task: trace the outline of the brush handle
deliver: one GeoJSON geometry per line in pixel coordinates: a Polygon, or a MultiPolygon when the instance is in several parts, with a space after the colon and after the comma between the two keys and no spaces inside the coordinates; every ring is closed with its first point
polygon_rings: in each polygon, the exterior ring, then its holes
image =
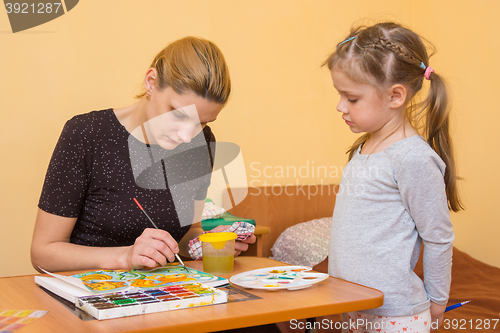
{"type": "Polygon", "coordinates": [[[133,198],[133,199],[138,206],[141,210],[147,217],[149,220],[153,225],[156,229],[160,229],[157,226],[149,216],[147,213],[139,203],[136,198],[133,198]]]}
{"type": "Polygon", "coordinates": [[[137,200],[138,199],[134,198],[133,199],[138,206],[143,212],[145,210],[143,208],[137,200]]]}
{"type": "MultiPolygon", "coordinates": [[[[147,217],[156,229],[160,229],[157,226],[149,216],[140,204],[136,198],[132,198],[141,210],[147,217]]],[[[185,267],[184,263],[183,262],[180,258],[177,253],[174,253],[175,256],[180,263],[185,267]]]]}

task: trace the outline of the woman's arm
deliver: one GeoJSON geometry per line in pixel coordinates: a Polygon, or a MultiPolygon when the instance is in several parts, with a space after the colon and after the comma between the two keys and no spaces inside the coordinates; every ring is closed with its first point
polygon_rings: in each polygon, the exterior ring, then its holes
{"type": "Polygon", "coordinates": [[[39,209],[37,214],[31,248],[31,259],[33,267],[39,271],[39,267],[52,272],[88,269],[130,269],[141,268],[145,266],[153,267],[157,264],[166,265],[167,259],[172,262],[175,258],[173,253],[178,251],[178,244],[167,231],[148,228],[136,240],[133,246],[117,247],[94,247],[71,244],[70,237],[76,222],[77,218],[67,218],[51,214],[39,209]]]}

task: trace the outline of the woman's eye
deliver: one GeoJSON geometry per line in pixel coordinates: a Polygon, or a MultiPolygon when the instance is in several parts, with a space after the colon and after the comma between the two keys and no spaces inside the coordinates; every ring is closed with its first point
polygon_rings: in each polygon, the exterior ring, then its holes
{"type": "Polygon", "coordinates": [[[351,103],[354,103],[358,100],[356,99],[349,99],[348,97],[347,101],[351,103]]]}
{"type": "Polygon", "coordinates": [[[176,111],[173,112],[175,117],[179,119],[184,119],[185,117],[185,116],[182,112],[176,111]]]}

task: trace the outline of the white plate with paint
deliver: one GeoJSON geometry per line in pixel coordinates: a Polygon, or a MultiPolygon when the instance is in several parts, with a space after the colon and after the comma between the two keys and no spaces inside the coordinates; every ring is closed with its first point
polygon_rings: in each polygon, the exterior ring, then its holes
{"type": "Polygon", "coordinates": [[[246,288],[267,290],[271,291],[283,289],[292,290],[296,290],[309,287],[328,278],[329,274],[310,272],[313,268],[304,266],[277,266],[253,270],[237,274],[230,278],[230,282],[236,285],[246,288]]]}

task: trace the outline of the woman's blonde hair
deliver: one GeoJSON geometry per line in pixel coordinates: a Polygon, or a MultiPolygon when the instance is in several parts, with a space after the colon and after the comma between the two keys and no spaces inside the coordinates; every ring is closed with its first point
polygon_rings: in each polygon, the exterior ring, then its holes
{"type": "MultiPolygon", "coordinates": [[[[171,43],[156,55],[152,62],[150,67],[157,70],[156,86],[161,90],[170,87],[176,92],[180,94],[188,90],[209,101],[224,104],[227,102],[231,91],[231,82],[228,68],[223,55],[219,48],[212,42],[202,38],[189,36],[171,43]]],[[[146,96],[146,92],[143,86],[142,91],[134,97],[139,98],[146,96]]]]}
{"type": "MultiPolygon", "coordinates": [[[[438,154],[446,164],[445,181],[449,208],[454,211],[458,211],[464,208],[459,196],[457,185],[457,175],[449,127],[449,113],[448,92],[444,81],[438,74],[433,73],[429,76],[430,86],[427,97],[419,103],[414,103],[413,98],[418,91],[422,88],[425,70],[429,65],[429,55],[422,38],[412,31],[393,22],[378,23],[374,26],[353,28],[344,41],[338,44],[336,49],[323,64],[328,66],[330,70],[335,69],[340,70],[353,81],[372,85],[378,89],[388,87],[394,84],[402,84],[407,88],[409,97],[405,117],[409,120],[413,127],[419,131],[429,144],[438,154]]],[[[358,138],[348,151],[350,161],[355,151],[370,137],[368,133],[358,138]]]]}

